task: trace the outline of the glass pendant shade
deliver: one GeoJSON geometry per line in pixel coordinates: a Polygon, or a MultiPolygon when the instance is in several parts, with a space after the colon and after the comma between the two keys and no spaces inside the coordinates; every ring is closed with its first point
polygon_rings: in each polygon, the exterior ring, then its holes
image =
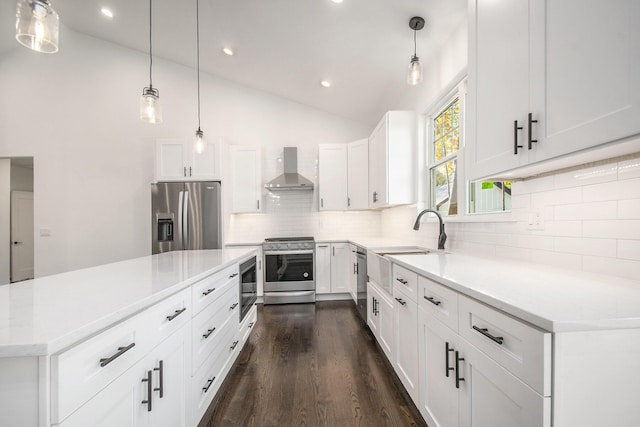
{"type": "Polygon", "coordinates": [[[193,141],[193,151],[197,154],[201,154],[205,152],[206,150],[206,144],[204,138],[204,134],[199,127],[195,134],[193,141]]]}
{"type": "Polygon", "coordinates": [[[162,123],[162,110],[159,98],[159,92],[157,89],[150,87],[145,87],[142,95],[140,99],[140,119],[145,122],[152,124],[162,123]]]}
{"type": "Polygon", "coordinates": [[[48,0],[19,0],[17,4],[16,23],[16,40],[26,47],[38,52],[47,53],[55,53],[58,51],[59,25],[59,16],[53,9],[48,0]]]}
{"type": "Polygon", "coordinates": [[[409,67],[408,77],[407,80],[408,84],[412,85],[416,85],[422,81],[423,77],[423,72],[422,65],[418,57],[414,55],[411,60],[409,67]]]}

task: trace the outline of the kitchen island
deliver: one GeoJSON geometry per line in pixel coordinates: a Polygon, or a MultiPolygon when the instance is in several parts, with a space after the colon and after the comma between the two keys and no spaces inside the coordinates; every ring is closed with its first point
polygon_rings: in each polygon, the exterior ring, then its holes
{"type": "MultiPolygon", "coordinates": [[[[172,395],[180,394],[180,400],[164,410],[156,395],[153,408],[156,413],[177,412],[180,425],[196,424],[198,411],[187,404],[187,400],[198,401],[200,408],[210,401],[241,347],[236,341],[242,340],[238,310],[239,290],[238,263],[256,255],[254,249],[213,250],[169,252],[45,277],[0,287],[0,426],[91,425],[89,414],[98,410],[91,406],[103,399],[105,408],[112,412],[106,401],[113,396],[151,402],[157,391],[139,385],[138,373],[145,374],[156,350],[166,347],[165,342],[173,344],[171,355],[182,364],[176,373],[155,367],[150,372],[148,384],[154,383],[154,388],[163,388],[163,373],[166,377],[165,387],[173,383],[180,392],[170,391],[172,395]],[[191,393],[190,383],[208,375],[212,367],[191,363],[191,355],[199,352],[201,347],[212,351],[219,374],[217,380],[209,382],[207,399],[199,399],[191,393]],[[191,338],[192,328],[214,317],[219,326],[207,336],[207,346],[191,338]],[[228,342],[234,343],[230,353],[218,354],[217,348],[228,342]],[[135,385],[115,386],[124,379],[135,385]],[[117,394],[129,388],[130,394],[117,394]],[[133,372],[131,381],[126,377],[133,372]],[[221,345],[208,344],[218,341],[221,345]]],[[[164,423],[155,424],[145,412],[153,413],[149,402],[149,411],[134,410],[135,425],[177,425],[171,417],[164,423]]],[[[255,308],[248,318],[255,319],[255,308]]]]}

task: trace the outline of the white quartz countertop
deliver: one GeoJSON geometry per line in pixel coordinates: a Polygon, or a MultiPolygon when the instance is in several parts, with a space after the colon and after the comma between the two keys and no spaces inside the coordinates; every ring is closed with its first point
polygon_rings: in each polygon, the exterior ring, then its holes
{"type": "Polygon", "coordinates": [[[508,261],[498,261],[473,256],[435,252],[425,255],[408,255],[390,256],[391,260],[424,276],[548,331],[559,332],[630,328],[640,328],[640,281],[631,280],[617,277],[508,261]]]}
{"type": "Polygon", "coordinates": [[[0,287],[0,357],[49,355],[56,352],[136,313],[189,286],[193,283],[255,253],[255,249],[231,249],[170,252],[64,273],[12,284],[0,287]]]}

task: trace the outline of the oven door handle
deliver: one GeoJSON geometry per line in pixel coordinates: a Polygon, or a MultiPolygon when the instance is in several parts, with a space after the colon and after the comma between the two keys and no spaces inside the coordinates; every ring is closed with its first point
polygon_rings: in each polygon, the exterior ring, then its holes
{"type": "Polygon", "coordinates": [[[301,250],[279,251],[265,251],[264,254],[265,256],[274,255],[296,255],[309,254],[313,254],[315,250],[311,249],[309,250],[301,250]]]}

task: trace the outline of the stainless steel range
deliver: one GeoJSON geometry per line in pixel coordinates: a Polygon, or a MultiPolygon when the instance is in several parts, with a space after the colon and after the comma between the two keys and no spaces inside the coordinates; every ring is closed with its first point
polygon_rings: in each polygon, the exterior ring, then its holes
{"type": "Polygon", "coordinates": [[[288,237],[286,238],[267,238],[263,244],[265,273],[264,282],[264,304],[304,303],[315,302],[315,242],[313,237],[288,237]]]}

